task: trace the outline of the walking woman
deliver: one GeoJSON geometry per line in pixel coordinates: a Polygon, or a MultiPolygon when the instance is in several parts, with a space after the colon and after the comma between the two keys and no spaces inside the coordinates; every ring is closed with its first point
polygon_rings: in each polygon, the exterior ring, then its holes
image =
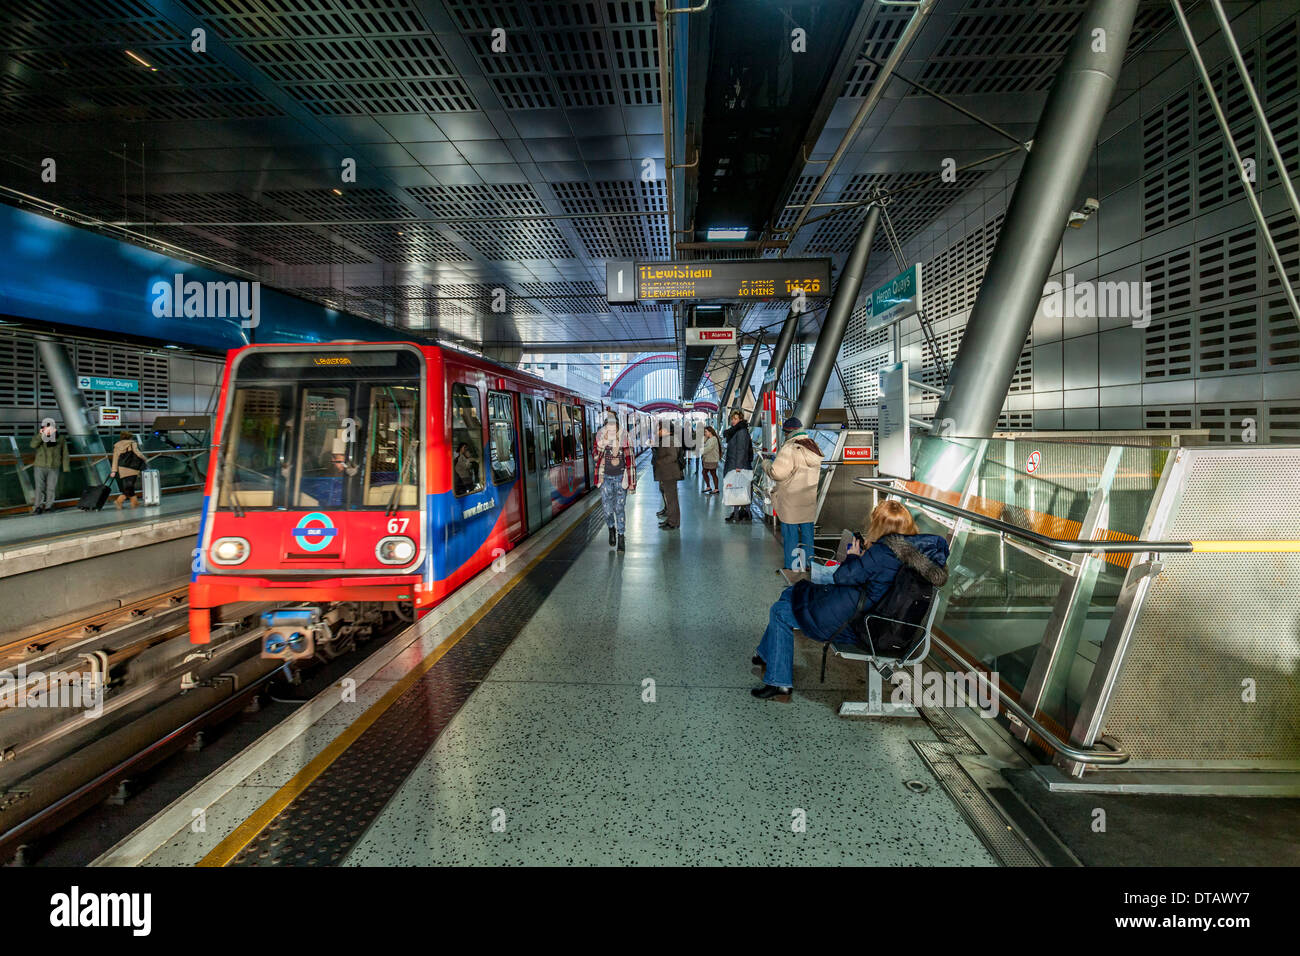
{"type": "Polygon", "coordinates": [[[617,413],[607,412],[605,423],[596,435],[594,446],[596,467],[595,482],[600,491],[609,536],[609,544],[621,552],[625,550],[625,509],[626,495],[636,491],[636,471],[633,451],[628,433],[619,426],[617,413]]]}
{"type": "Polygon", "coordinates": [[[123,430],[113,447],[110,479],[117,478],[121,494],[115,499],[115,506],[120,510],[123,506],[124,501],[129,500],[132,508],[136,507],[136,486],[140,473],[145,467],[148,460],[144,455],[130,432],[123,430]]]}
{"type": "Polygon", "coordinates": [[[703,470],[703,494],[717,494],[719,489],[717,469],[722,456],[721,445],[718,434],[713,427],[706,425],[704,429],[705,435],[700,453],[703,470]],[[710,491],[710,482],[713,487],[710,491]]]}

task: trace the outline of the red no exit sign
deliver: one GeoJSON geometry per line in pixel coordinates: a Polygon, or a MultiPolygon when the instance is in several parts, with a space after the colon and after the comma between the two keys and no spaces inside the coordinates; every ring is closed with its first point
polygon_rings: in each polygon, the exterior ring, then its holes
{"type": "Polygon", "coordinates": [[[843,453],[843,461],[847,463],[850,462],[866,462],[872,460],[872,454],[873,450],[872,446],[867,445],[865,446],[845,446],[843,453]]]}

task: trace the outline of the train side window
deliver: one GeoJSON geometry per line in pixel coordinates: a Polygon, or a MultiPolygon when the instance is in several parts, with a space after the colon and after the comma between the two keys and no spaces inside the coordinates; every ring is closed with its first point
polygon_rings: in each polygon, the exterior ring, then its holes
{"type": "Polygon", "coordinates": [[[522,431],[524,448],[525,466],[528,474],[535,474],[537,469],[536,441],[532,400],[527,397],[522,397],[520,403],[522,414],[522,431]]]}
{"type": "Polygon", "coordinates": [[[573,411],[575,460],[585,459],[585,446],[587,430],[581,406],[573,406],[573,411]]]}
{"type": "Polygon", "coordinates": [[[557,466],[562,460],[562,437],[557,402],[547,400],[546,406],[549,466],[557,466]]]}
{"type": "Polygon", "coordinates": [[[562,448],[563,456],[566,461],[573,461],[575,455],[573,426],[570,406],[560,404],[559,409],[561,417],[562,437],[562,448]]]}
{"type": "Polygon", "coordinates": [[[513,480],[516,473],[516,462],[514,444],[515,427],[512,401],[509,394],[498,392],[489,392],[489,443],[493,481],[496,484],[513,480]]]}
{"type": "Polygon", "coordinates": [[[452,386],[452,437],[451,446],[454,495],[461,496],[482,491],[486,486],[482,464],[483,458],[483,433],[478,392],[455,382],[452,386]]]}

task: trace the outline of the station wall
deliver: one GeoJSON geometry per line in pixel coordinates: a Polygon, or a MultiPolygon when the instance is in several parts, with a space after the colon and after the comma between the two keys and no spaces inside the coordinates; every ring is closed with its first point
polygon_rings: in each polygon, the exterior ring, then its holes
{"type": "MultiPolygon", "coordinates": [[[[1300,329],[1288,307],[1201,83],[1176,25],[1154,40],[1125,70],[1077,199],[1099,198],[1101,208],[1079,229],[1066,229],[1050,279],[1059,283],[1109,281],[1151,283],[1149,325],[1129,317],[1052,317],[1043,298],[999,421],[1003,428],[1068,429],[1209,428],[1215,441],[1246,441],[1252,421],[1257,442],[1300,443],[1300,329]]],[[[954,358],[1018,176],[1019,160],[989,174],[930,227],[904,246],[904,259],[922,262],[924,302],[947,362],[954,358]]],[[[1284,158],[1293,171],[1300,165],[1300,109],[1295,64],[1300,57],[1300,18],[1292,4],[1259,3],[1232,24],[1284,158]]],[[[1226,47],[1218,38],[1201,47],[1242,156],[1256,160],[1257,192],[1294,286],[1300,284],[1300,231],[1286,207],[1279,180],[1226,47]]],[[[893,328],[873,328],[860,308],[846,337],[841,359],[851,402],[870,419],[878,414],[877,372],[894,360],[893,328]]],[[[914,318],[901,323],[901,355],[912,363],[912,376],[937,385],[940,377],[914,318]]],[[[893,259],[875,255],[863,289],[874,289],[900,272],[893,259]]],[[[911,413],[922,420],[933,416],[935,400],[916,402],[911,413]]]]}

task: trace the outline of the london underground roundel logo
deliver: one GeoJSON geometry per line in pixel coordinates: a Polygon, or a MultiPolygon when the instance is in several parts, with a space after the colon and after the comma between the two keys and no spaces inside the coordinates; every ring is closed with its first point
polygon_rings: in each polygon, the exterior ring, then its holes
{"type": "Polygon", "coordinates": [[[314,512],[303,516],[293,530],[292,534],[300,546],[309,551],[315,552],[324,549],[330,542],[332,538],[338,534],[338,530],[327,515],[319,512],[314,512]],[[320,527],[312,526],[319,521],[320,527]]]}

